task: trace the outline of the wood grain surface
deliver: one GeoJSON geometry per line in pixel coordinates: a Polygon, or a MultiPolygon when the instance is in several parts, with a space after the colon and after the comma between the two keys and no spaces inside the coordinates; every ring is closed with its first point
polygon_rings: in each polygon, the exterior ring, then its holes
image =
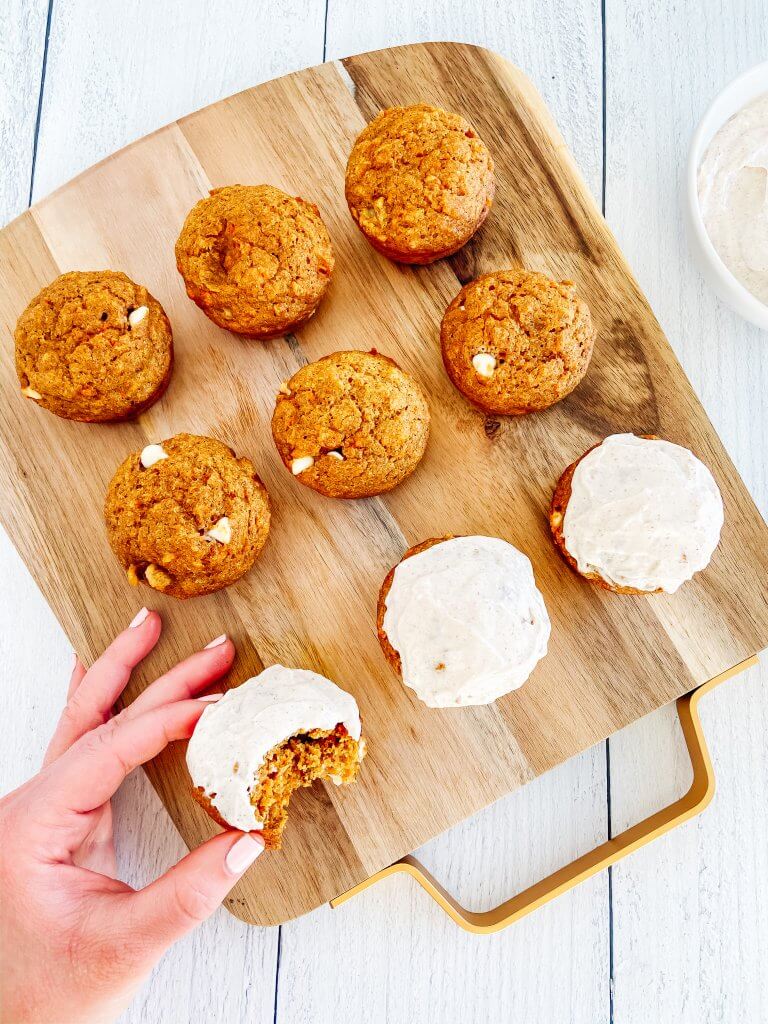
{"type": "MultiPolygon", "coordinates": [[[[498,797],[765,646],[768,637],[766,530],[585,188],[541,100],[521,73],[489,52],[453,44],[432,44],[365,55],[344,62],[356,88],[353,96],[338,65],[327,65],[250,90],[171,125],[105,161],[18,219],[0,234],[3,330],[8,333],[29,298],[61,270],[112,266],[145,283],[163,302],[174,324],[179,362],[167,397],[134,424],[95,428],[57,420],[19,398],[10,343],[2,350],[3,522],[79,651],[93,657],[145,598],[175,627],[127,696],[188,648],[225,629],[239,645],[231,684],[277,660],[322,671],[356,694],[371,741],[360,783],[345,790],[314,789],[296,798],[284,849],[261,868],[258,888],[246,877],[230,899],[230,909],[246,920],[272,924],[309,910],[498,797]],[[423,708],[389,673],[378,650],[373,623],[376,591],[383,575],[411,542],[450,531],[502,535],[530,555],[554,623],[550,653],[523,689],[488,708],[441,712],[423,708]],[[711,567],[674,597],[635,600],[600,594],[565,569],[548,540],[545,509],[560,470],[595,440],[617,430],[656,433],[692,448],[710,465],[724,494],[727,524],[711,567]],[[129,588],[104,539],[101,508],[105,486],[124,453],[182,429],[211,433],[254,459],[276,504],[274,532],[255,571],[226,593],[184,604],[129,588]],[[297,336],[258,346],[217,330],[188,302],[174,268],[172,246],[186,211],[208,188],[237,181],[268,181],[319,202],[337,249],[338,265],[331,292],[316,318],[297,336]],[[374,253],[355,230],[342,199],[343,169],[352,139],[380,107],[419,99],[464,112],[490,145],[498,168],[498,198],[489,221],[471,245],[450,261],[422,269],[396,267],[374,253]],[[416,374],[430,395],[434,433],[423,465],[410,481],[385,499],[336,504],[302,488],[282,469],[269,437],[268,421],[278,384],[304,362],[337,348],[375,346],[416,374]],[[436,338],[442,310],[464,280],[511,261],[574,280],[589,304],[600,335],[590,374],[575,395],[543,415],[488,423],[455,393],[442,372],[436,338]]],[[[211,825],[188,797],[182,749],[175,748],[149,766],[150,776],[189,845],[210,834],[211,825]]]]}

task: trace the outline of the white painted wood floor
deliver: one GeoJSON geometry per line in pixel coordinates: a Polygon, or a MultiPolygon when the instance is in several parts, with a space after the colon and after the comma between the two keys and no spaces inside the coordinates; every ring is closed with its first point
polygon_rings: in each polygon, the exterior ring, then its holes
{"type": "MultiPolygon", "coordinates": [[[[717,89],[768,53],[768,19],[763,0],[677,0],[501,0],[186,0],[0,0],[0,223],[108,153],[187,112],[273,76],[352,53],[426,39],[453,39],[487,45],[522,66],[541,90],[689,375],[764,515],[768,504],[768,336],[742,322],[715,299],[693,268],[682,233],[678,191],[688,142],[696,121],[717,89]]],[[[754,669],[708,696],[703,711],[720,785],[714,804],[701,817],[498,936],[471,937],[458,930],[406,879],[391,880],[335,912],[325,907],[280,929],[251,929],[222,912],[169,953],[125,1016],[125,1022],[232,1022],[422,1024],[484,1021],[694,1024],[768,1021],[768,728],[763,669],[754,669]]],[[[666,709],[563,766],[430,844],[420,855],[451,888],[473,906],[490,906],[684,791],[689,776],[672,709],[666,709]]],[[[5,536],[0,545],[1,791],[13,788],[35,770],[63,700],[71,656],[69,644],[5,536]]],[[[116,800],[121,875],[134,886],[143,884],[182,855],[182,844],[142,774],[131,777],[116,800]]]]}

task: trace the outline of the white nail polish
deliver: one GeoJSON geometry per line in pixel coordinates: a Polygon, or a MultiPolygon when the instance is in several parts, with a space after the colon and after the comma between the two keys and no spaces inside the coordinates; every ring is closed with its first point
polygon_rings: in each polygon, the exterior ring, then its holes
{"type": "Polygon", "coordinates": [[[224,693],[220,692],[211,694],[203,695],[196,698],[199,702],[216,702],[224,696],[224,693]]]}
{"type": "Polygon", "coordinates": [[[230,849],[225,860],[226,869],[233,875],[240,875],[247,869],[264,850],[263,842],[246,832],[237,840],[230,849]]]}
{"type": "Polygon", "coordinates": [[[227,634],[222,634],[207,644],[204,649],[206,650],[214,648],[223,644],[228,639],[227,634]]]}
{"type": "Polygon", "coordinates": [[[129,625],[129,628],[136,628],[142,624],[145,621],[149,614],[149,610],[147,607],[143,607],[136,615],[129,625]]]}

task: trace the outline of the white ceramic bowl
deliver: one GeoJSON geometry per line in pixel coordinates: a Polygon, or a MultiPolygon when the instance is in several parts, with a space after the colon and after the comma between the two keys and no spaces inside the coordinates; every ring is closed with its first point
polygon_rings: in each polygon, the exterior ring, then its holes
{"type": "Polygon", "coordinates": [[[720,298],[744,318],[763,329],[768,330],[768,306],[756,298],[739,282],[725,265],[714,248],[706,231],[698,202],[697,183],[698,170],[709,142],[724,123],[750,101],[768,92],[768,62],[764,62],[747,71],[731,82],[715,97],[702,118],[692,138],[685,174],[683,210],[690,248],[703,277],[720,298]]]}

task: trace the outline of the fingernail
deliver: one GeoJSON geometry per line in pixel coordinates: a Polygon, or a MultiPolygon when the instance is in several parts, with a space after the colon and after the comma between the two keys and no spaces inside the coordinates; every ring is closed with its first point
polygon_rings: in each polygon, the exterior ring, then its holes
{"type": "Polygon", "coordinates": [[[210,642],[205,646],[205,650],[214,648],[221,645],[226,642],[227,638],[227,634],[226,633],[219,636],[210,642]]]}
{"type": "Polygon", "coordinates": [[[240,875],[247,869],[264,850],[263,842],[246,833],[230,848],[225,860],[225,866],[232,875],[240,875]]]}
{"type": "Polygon", "coordinates": [[[142,624],[146,619],[149,613],[149,609],[147,607],[143,607],[136,615],[129,625],[129,628],[136,628],[142,624]]]}
{"type": "Polygon", "coordinates": [[[78,664],[78,655],[76,651],[71,652],[71,672],[74,672],[78,664]]]}
{"type": "Polygon", "coordinates": [[[218,692],[211,694],[203,695],[196,698],[199,702],[216,702],[224,696],[224,692],[218,692]]]}

